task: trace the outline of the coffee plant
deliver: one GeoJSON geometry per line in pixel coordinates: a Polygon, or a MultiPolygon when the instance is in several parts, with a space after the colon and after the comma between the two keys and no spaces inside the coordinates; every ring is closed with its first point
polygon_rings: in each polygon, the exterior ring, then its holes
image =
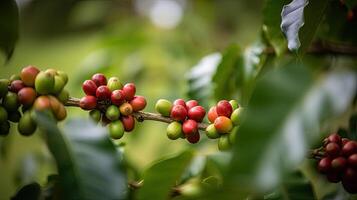
{"type": "MultiPolygon", "coordinates": [[[[125,77],[107,76],[100,70],[83,73],[81,81],[71,80],[66,72],[52,68],[46,69],[36,64],[23,67],[18,73],[8,77],[0,75],[0,136],[3,141],[17,133],[26,137],[40,135],[41,140],[47,147],[56,165],[55,174],[49,174],[46,182],[34,181],[23,184],[11,198],[16,199],[153,199],[157,200],[174,199],[322,199],[357,199],[357,76],[357,0],[264,0],[262,27],[257,41],[245,48],[233,43],[220,53],[207,55],[187,73],[187,97],[173,98],[169,95],[157,98],[153,104],[147,96],[140,96],[139,87],[133,82],[124,83],[125,77]],[[169,139],[170,146],[185,141],[183,150],[177,154],[159,160],[141,172],[129,159],[126,150],[132,143],[122,141],[128,137],[136,139],[137,131],[146,120],[166,124],[166,134],[159,129],[155,130],[169,139]],[[69,109],[88,113],[88,119],[74,119],[67,115],[69,109]],[[83,96],[70,95],[67,84],[74,84],[83,96]]],[[[4,0],[0,5],[0,50],[6,54],[6,63],[12,56],[18,35],[18,4],[12,0],[4,0]],[[4,25],[4,16],[12,25],[4,25]]],[[[3,157],[6,147],[0,141],[0,151],[3,157]]],[[[150,133],[150,138],[160,137],[150,133]]]]}

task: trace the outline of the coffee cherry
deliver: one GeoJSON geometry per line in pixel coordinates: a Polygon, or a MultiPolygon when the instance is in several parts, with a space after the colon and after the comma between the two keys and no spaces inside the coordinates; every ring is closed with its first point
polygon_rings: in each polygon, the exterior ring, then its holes
{"type": "Polygon", "coordinates": [[[331,171],[331,159],[329,157],[325,157],[321,159],[318,164],[318,169],[320,172],[325,174],[331,171]]]}
{"type": "Polygon", "coordinates": [[[222,134],[228,133],[232,130],[233,126],[232,121],[227,117],[223,116],[219,116],[219,118],[218,116],[214,122],[214,125],[218,132],[222,134]]]}
{"type": "Polygon", "coordinates": [[[84,110],[91,110],[95,109],[97,105],[97,101],[96,97],[92,96],[85,96],[81,98],[79,106],[84,110]]]}
{"type": "Polygon", "coordinates": [[[342,184],[344,188],[348,193],[355,194],[357,193],[357,184],[352,182],[346,181],[345,182],[343,179],[342,184]]]}
{"type": "Polygon", "coordinates": [[[107,83],[106,77],[102,74],[100,73],[96,73],[98,74],[94,74],[91,79],[93,81],[94,81],[97,86],[98,87],[104,85],[108,84],[107,83]]]}
{"type": "Polygon", "coordinates": [[[231,104],[226,100],[222,100],[218,102],[216,107],[216,111],[219,117],[220,116],[224,116],[229,118],[230,117],[233,110],[231,104]]]}
{"type": "Polygon", "coordinates": [[[241,121],[241,117],[243,110],[243,108],[241,107],[239,108],[234,110],[231,115],[230,118],[233,124],[233,125],[237,126],[240,125],[241,121]]]}
{"type": "Polygon", "coordinates": [[[34,109],[38,111],[42,111],[51,109],[51,105],[50,100],[48,97],[49,96],[39,96],[35,101],[33,105],[34,109]]]}
{"type": "Polygon", "coordinates": [[[187,135],[186,136],[187,141],[192,144],[193,144],[197,143],[200,139],[200,135],[199,132],[195,132],[195,133],[187,135]]]}
{"type": "Polygon", "coordinates": [[[180,123],[176,122],[173,122],[169,124],[166,131],[167,133],[167,137],[172,140],[175,140],[181,137],[182,137],[183,133],[182,132],[182,125],[180,123]]]}
{"type": "Polygon", "coordinates": [[[210,124],[206,129],[206,134],[208,138],[212,139],[216,139],[220,137],[220,134],[219,134],[214,126],[214,124],[210,124]]]}
{"type": "Polygon", "coordinates": [[[49,68],[51,69],[46,69],[45,72],[50,74],[54,76],[58,75],[57,74],[57,70],[55,69],[49,68]]]}
{"type": "Polygon", "coordinates": [[[334,172],[329,172],[326,176],[329,182],[336,183],[337,183],[341,181],[341,177],[340,173],[334,172]]]}
{"type": "Polygon", "coordinates": [[[119,120],[112,122],[109,124],[109,131],[111,138],[115,139],[119,139],[123,137],[124,133],[124,127],[121,121],[119,120]]]}
{"type": "Polygon", "coordinates": [[[101,112],[98,110],[91,110],[89,113],[90,118],[96,123],[98,123],[100,121],[101,117],[101,112]]]}
{"type": "Polygon", "coordinates": [[[357,181],[357,171],[354,169],[350,167],[347,167],[342,176],[342,180],[345,181],[351,182],[355,182],[356,179],[357,181]]]}
{"type": "Polygon", "coordinates": [[[57,73],[57,75],[61,77],[65,85],[67,84],[68,80],[68,76],[65,72],[58,70],[57,73]]]}
{"type": "Polygon", "coordinates": [[[111,91],[118,90],[122,89],[123,87],[122,83],[120,82],[119,78],[115,77],[110,77],[112,78],[109,78],[107,85],[108,87],[111,91]]]}
{"type": "Polygon", "coordinates": [[[121,90],[114,90],[111,95],[111,102],[115,105],[119,106],[124,103],[125,99],[124,92],[121,90]]]}
{"type": "Polygon", "coordinates": [[[28,66],[24,68],[23,68],[20,74],[21,79],[27,87],[28,86],[32,87],[34,86],[36,77],[40,71],[40,70],[33,66],[28,66]]]}
{"type": "Polygon", "coordinates": [[[105,115],[109,120],[113,121],[118,120],[120,116],[120,112],[118,107],[114,105],[112,105],[108,107],[106,111],[105,115]]]}
{"type": "Polygon", "coordinates": [[[107,100],[111,99],[111,92],[107,86],[101,85],[103,86],[99,86],[96,91],[96,97],[100,100],[107,100]]]}
{"type": "Polygon", "coordinates": [[[173,106],[171,102],[165,99],[160,99],[156,102],[155,109],[156,111],[162,115],[166,117],[169,117],[171,112],[171,110],[173,106]]]}
{"type": "Polygon", "coordinates": [[[229,102],[231,105],[233,110],[240,108],[239,107],[239,105],[237,101],[235,100],[230,100],[229,102]]]}
{"type": "Polygon", "coordinates": [[[131,132],[135,127],[135,120],[133,116],[131,115],[127,116],[122,116],[121,119],[122,123],[124,127],[124,130],[127,132],[131,132]]]}
{"type": "Polygon", "coordinates": [[[57,74],[54,78],[55,82],[54,80],[53,93],[53,94],[57,94],[56,95],[60,93],[63,89],[65,87],[65,83],[62,77],[58,75],[57,74]]]}
{"type": "Polygon", "coordinates": [[[332,134],[327,138],[328,142],[333,142],[339,144],[341,143],[341,138],[338,134],[334,133],[336,134],[332,134]]]}
{"type": "Polygon", "coordinates": [[[221,151],[225,151],[229,150],[231,145],[230,146],[228,135],[223,135],[219,138],[218,143],[218,149],[221,151]]]}
{"type": "Polygon", "coordinates": [[[179,105],[174,105],[176,106],[173,106],[171,110],[170,117],[171,118],[176,121],[184,121],[186,119],[187,115],[187,111],[183,106],[179,105]]]}
{"type": "Polygon", "coordinates": [[[6,109],[1,106],[0,107],[0,124],[1,124],[7,121],[8,117],[8,113],[7,113],[6,109]]]}
{"type": "Polygon", "coordinates": [[[24,87],[26,88],[22,88],[18,93],[18,99],[21,104],[25,106],[31,106],[34,102],[36,98],[37,95],[35,90],[31,87],[24,87]]]}
{"type": "MultiPolygon", "coordinates": [[[[189,135],[193,134],[197,132],[198,132],[198,125],[196,121],[189,119],[185,121],[184,121],[182,126],[182,130],[183,132],[186,136],[189,135]]],[[[179,106],[181,105],[176,105],[179,106]]]]}
{"type": "Polygon", "coordinates": [[[55,96],[48,95],[48,97],[50,101],[50,105],[52,113],[56,115],[56,113],[58,113],[60,109],[61,104],[62,105],[57,98],[53,97],[55,96]]]}
{"type": "Polygon", "coordinates": [[[343,147],[347,142],[351,141],[350,140],[346,138],[342,138],[341,142],[342,144],[343,147]]]}
{"type": "Polygon", "coordinates": [[[208,112],[208,116],[207,114],[208,120],[212,123],[214,123],[215,119],[219,116],[218,115],[216,111],[216,106],[214,106],[210,108],[208,112]]]}
{"type": "Polygon", "coordinates": [[[19,80],[13,80],[15,81],[11,82],[9,91],[10,90],[12,92],[16,93],[20,90],[25,87],[25,83],[24,85],[23,81],[19,80]]]}
{"type": "Polygon", "coordinates": [[[32,119],[30,111],[28,111],[24,113],[24,114],[21,118],[18,124],[18,131],[21,135],[25,136],[29,136],[33,134],[35,131],[37,127],[37,126],[36,122],[32,119]]]}
{"type": "Polygon", "coordinates": [[[189,118],[194,120],[198,122],[201,122],[203,119],[206,113],[205,109],[201,106],[196,106],[192,108],[188,111],[188,116],[189,118]]]}
{"type": "Polygon", "coordinates": [[[132,106],[128,103],[123,103],[119,108],[121,114],[125,116],[128,116],[132,114],[133,110],[132,106]]]}
{"type": "Polygon", "coordinates": [[[2,103],[4,108],[9,112],[14,111],[16,111],[18,109],[19,105],[18,98],[17,94],[10,92],[8,92],[4,98],[2,103]]]}
{"type": "Polygon", "coordinates": [[[342,148],[342,154],[347,156],[351,155],[355,153],[357,153],[357,142],[353,141],[350,141],[346,143],[342,148]]]}
{"type": "Polygon", "coordinates": [[[66,104],[69,98],[69,92],[66,90],[62,90],[57,96],[58,100],[63,104],[66,104]]]}
{"type": "Polygon", "coordinates": [[[186,109],[186,104],[184,100],[182,99],[176,99],[173,103],[173,105],[181,105],[185,107],[186,109]]]}
{"type": "Polygon", "coordinates": [[[349,165],[357,168],[357,154],[353,154],[349,156],[348,159],[348,163],[349,165]]]}
{"type": "Polygon", "coordinates": [[[136,92],[136,89],[135,84],[131,83],[128,83],[124,85],[122,91],[123,89],[124,95],[125,93],[125,98],[127,101],[131,101],[134,97],[136,92]]]}
{"type": "Polygon", "coordinates": [[[326,145],[325,150],[328,155],[332,157],[337,157],[340,153],[340,146],[338,144],[334,143],[330,143],[326,145]]]}
{"type": "Polygon", "coordinates": [[[195,100],[190,100],[186,102],[186,109],[189,110],[194,107],[199,105],[197,101],[195,100]]]}
{"type": "Polygon", "coordinates": [[[82,85],[82,89],[86,95],[95,96],[96,96],[96,94],[97,86],[95,82],[91,80],[85,80],[82,85]]]}
{"type": "Polygon", "coordinates": [[[19,75],[15,74],[11,75],[9,79],[10,81],[10,83],[16,80],[21,80],[21,77],[19,75]]]}
{"type": "Polygon", "coordinates": [[[50,73],[41,71],[36,77],[35,82],[35,86],[36,92],[42,95],[49,94],[53,92],[55,81],[54,75],[50,73]]]}
{"type": "Polygon", "coordinates": [[[136,112],[144,109],[145,108],[147,103],[145,98],[142,96],[135,96],[133,100],[130,101],[130,103],[132,107],[134,112],[136,112]]]}
{"type": "Polygon", "coordinates": [[[5,136],[9,134],[10,128],[10,123],[8,121],[4,121],[6,122],[0,123],[0,136],[5,136]]]}
{"type": "Polygon", "coordinates": [[[58,121],[62,121],[66,118],[67,114],[67,112],[65,108],[61,103],[59,109],[57,113],[54,113],[55,116],[58,121]]]}
{"type": "Polygon", "coordinates": [[[0,99],[6,95],[8,91],[8,86],[10,82],[8,81],[10,80],[4,79],[0,79],[0,99]]]}
{"type": "Polygon", "coordinates": [[[11,112],[10,112],[8,116],[8,120],[15,123],[18,123],[21,118],[21,113],[18,111],[13,111],[11,112]]]}
{"type": "Polygon", "coordinates": [[[236,126],[236,128],[235,126],[229,134],[228,132],[228,136],[230,144],[235,144],[236,140],[236,137],[239,127],[236,126]]]}
{"type": "Polygon", "coordinates": [[[347,160],[343,157],[338,157],[334,159],[331,162],[331,168],[335,171],[341,171],[345,169],[347,165],[347,160]]]}

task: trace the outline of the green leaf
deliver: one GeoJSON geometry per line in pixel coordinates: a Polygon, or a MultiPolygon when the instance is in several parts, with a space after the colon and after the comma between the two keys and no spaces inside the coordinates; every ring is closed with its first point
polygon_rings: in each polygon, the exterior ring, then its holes
{"type": "Polygon", "coordinates": [[[169,198],[171,190],[175,185],[176,181],[178,181],[183,173],[190,163],[193,157],[193,153],[190,151],[185,151],[177,156],[167,159],[162,160],[158,162],[145,171],[143,178],[144,178],[144,182],[143,187],[139,190],[137,195],[138,199],[146,199],[165,200],[169,198]]]}
{"type": "Polygon", "coordinates": [[[124,199],[127,191],[127,183],[125,174],[122,171],[119,160],[121,155],[116,149],[111,141],[109,140],[107,130],[103,128],[94,125],[91,121],[73,120],[66,124],[62,134],[56,125],[54,120],[43,113],[36,113],[36,120],[40,128],[45,134],[48,148],[55,158],[59,175],[59,180],[61,188],[66,199],[124,199]]]}
{"type": "Polygon", "coordinates": [[[234,151],[231,167],[227,174],[228,178],[233,182],[229,182],[246,191],[250,191],[254,188],[255,191],[266,191],[279,184],[283,176],[287,171],[295,169],[299,163],[300,164],[312,142],[319,138],[321,124],[330,118],[336,117],[344,111],[349,105],[356,91],[357,82],[355,74],[349,70],[332,71],[313,79],[313,73],[301,63],[292,63],[287,66],[283,66],[274,71],[269,72],[257,84],[246,113],[245,119],[239,130],[234,151]]]}
{"type": "Polygon", "coordinates": [[[4,51],[2,52],[5,53],[7,60],[10,59],[13,53],[15,44],[18,39],[19,33],[19,15],[17,5],[15,1],[13,0],[1,0],[0,3],[0,51],[4,51]]]}

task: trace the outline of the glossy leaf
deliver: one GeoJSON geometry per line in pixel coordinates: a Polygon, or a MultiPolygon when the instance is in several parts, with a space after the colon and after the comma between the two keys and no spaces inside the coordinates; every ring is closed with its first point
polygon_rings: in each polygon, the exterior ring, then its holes
{"type": "Polygon", "coordinates": [[[190,151],[185,151],[177,156],[170,158],[162,160],[153,165],[145,171],[143,178],[144,178],[144,183],[141,189],[139,190],[137,195],[138,199],[146,199],[165,200],[169,198],[172,189],[175,185],[176,181],[178,181],[185,170],[189,165],[193,157],[193,153],[190,151]]]}
{"type": "Polygon", "coordinates": [[[103,128],[96,126],[90,121],[74,120],[65,125],[63,133],[60,132],[53,119],[42,113],[36,113],[36,119],[40,128],[46,134],[46,141],[49,149],[56,161],[59,175],[60,185],[64,192],[63,193],[67,199],[124,199],[126,195],[127,185],[126,177],[121,168],[119,160],[121,155],[116,149],[111,141],[109,140],[107,130],[103,128]]]}
{"type": "Polygon", "coordinates": [[[0,51],[2,51],[6,56],[7,60],[10,59],[13,53],[15,44],[18,38],[19,32],[19,17],[18,8],[15,0],[1,0],[0,3],[0,51]]]}

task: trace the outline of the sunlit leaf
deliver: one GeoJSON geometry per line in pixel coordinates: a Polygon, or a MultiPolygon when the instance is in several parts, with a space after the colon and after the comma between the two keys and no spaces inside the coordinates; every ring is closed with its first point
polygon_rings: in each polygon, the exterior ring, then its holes
{"type": "Polygon", "coordinates": [[[0,3],[0,51],[2,51],[6,56],[7,60],[10,59],[13,53],[16,41],[17,41],[19,33],[19,17],[18,8],[16,3],[15,0],[1,0],[0,3]]]}

